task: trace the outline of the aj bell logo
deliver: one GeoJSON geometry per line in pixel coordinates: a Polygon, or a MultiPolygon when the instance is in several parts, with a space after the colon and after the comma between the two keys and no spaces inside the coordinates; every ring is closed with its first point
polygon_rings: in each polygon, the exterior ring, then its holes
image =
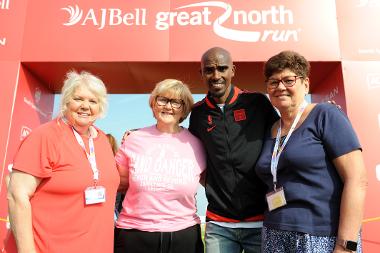
{"type": "Polygon", "coordinates": [[[359,3],[355,6],[358,7],[380,7],[380,0],[359,0],[359,3]]]}
{"type": "Polygon", "coordinates": [[[367,80],[367,84],[369,89],[378,88],[380,88],[380,73],[368,73],[366,78],[367,80]]]}
{"type": "Polygon", "coordinates": [[[31,133],[32,129],[30,129],[30,128],[26,126],[22,126],[20,135],[20,139],[21,141],[31,133]]]}
{"type": "Polygon", "coordinates": [[[0,9],[5,9],[9,10],[10,0],[0,0],[0,9]]]}
{"type": "Polygon", "coordinates": [[[71,6],[66,7],[60,9],[67,11],[69,13],[70,17],[68,22],[64,23],[65,26],[70,26],[75,24],[79,22],[81,19],[83,15],[83,11],[79,9],[78,5],[76,5],[75,8],[71,6]]]}
{"type": "MultiPolygon", "coordinates": [[[[299,37],[300,29],[291,30],[287,29],[276,29],[252,30],[252,28],[263,27],[263,25],[270,25],[282,27],[285,25],[293,25],[294,21],[293,13],[290,9],[286,9],[283,5],[273,6],[265,10],[233,10],[231,5],[227,3],[219,1],[207,1],[186,5],[176,8],[176,11],[170,12],[157,12],[155,18],[155,28],[162,31],[167,30],[172,26],[201,26],[203,25],[212,26],[215,34],[225,39],[244,42],[254,42],[271,40],[277,42],[285,42],[290,40],[299,41],[299,37]],[[234,25],[249,27],[249,30],[240,30],[227,27],[223,25],[229,20],[233,21],[234,25]],[[211,12],[210,8],[220,8],[224,10],[222,14],[213,20],[211,20],[211,12]],[[195,11],[187,12],[186,8],[202,7],[201,11],[195,11]]],[[[147,26],[147,10],[143,8],[136,8],[129,12],[124,12],[118,8],[102,8],[98,10],[91,8],[86,11],[80,9],[78,5],[65,7],[61,9],[69,13],[70,17],[63,25],[67,26],[80,25],[92,25],[101,30],[108,26],[116,26],[120,25],[131,26],[147,26]]]]}

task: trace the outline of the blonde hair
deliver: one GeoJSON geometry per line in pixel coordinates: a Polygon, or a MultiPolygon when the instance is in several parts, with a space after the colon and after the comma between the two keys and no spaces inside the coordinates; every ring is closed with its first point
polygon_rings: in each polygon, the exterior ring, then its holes
{"type": "Polygon", "coordinates": [[[118,146],[117,142],[115,138],[112,134],[109,133],[105,135],[107,136],[107,137],[112,149],[114,155],[116,155],[118,148],[118,146]]]}
{"type": "Polygon", "coordinates": [[[187,117],[191,111],[194,101],[190,90],[186,84],[185,84],[181,81],[174,79],[166,79],[162,81],[158,83],[157,83],[150,96],[149,103],[150,107],[153,109],[156,97],[165,94],[169,93],[172,94],[182,100],[184,103],[182,107],[182,111],[183,115],[180,119],[179,123],[180,123],[187,118],[187,117]]]}
{"type": "Polygon", "coordinates": [[[96,96],[99,101],[99,117],[104,117],[107,107],[107,90],[102,80],[96,76],[86,71],[82,71],[79,73],[75,71],[71,71],[66,74],[66,78],[63,86],[61,92],[60,116],[64,115],[67,109],[67,105],[72,98],[74,93],[78,87],[84,86],[90,90],[96,96]]]}

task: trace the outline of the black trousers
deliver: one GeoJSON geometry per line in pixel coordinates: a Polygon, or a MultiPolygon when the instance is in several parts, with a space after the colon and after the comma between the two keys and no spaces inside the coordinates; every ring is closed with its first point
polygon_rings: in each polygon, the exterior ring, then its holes
{"type": "Polygon", "coordinates": [[[132,229],[123,229],[115,228],[115,234],[114,253],[204,253],[204,248],[201,236],[201,232],[200,225],[197,225],[179,231],[171,232],[149,232],[132,229]]]}

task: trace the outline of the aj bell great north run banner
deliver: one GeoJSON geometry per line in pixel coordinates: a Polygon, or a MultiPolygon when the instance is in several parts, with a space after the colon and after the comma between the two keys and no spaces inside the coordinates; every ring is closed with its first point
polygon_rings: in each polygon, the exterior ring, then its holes
{"type": "MultiPolygon", "coordinates": [[[[63,73],[59,78],[55,77],[60,63],[87,63],[96,70],[108,62],[117,63],[140,62],[139,68],[145,68],[144,63],[159,62],[175,62],[179,67],[182,62],[198,62],[201,55],[207,48],[218,46],[228,49],[236,62],[260,63],[284,49],[296,50],[318,66],[334,63],[331,69],[320,72],[318,68],[312,69],[313,80],[312,101],[321,102],[333,99],[346,111],[357,132],[361,142],[369,179],[362,236],[365,253],[380,253],[380,243],[378,233],[380,226],[380,206],[377,201],[380,191],[380,159],[378,154],[380,133],[380,24],[380,0],[286,0],[282,1],[236,0],[197,1],[183,0],[164,0],[160,1],[142,0],[53,0],[0,0],[0,99],[1,103],[0,142],[1,171],[0,208],[0,252],[9,232],[7,216],[5,178],[11,168],[12,158],[21,140],[38,125],[51,119],[51,110],[53,103],[52,80],[61,80],[63,73]],[[38,75],[38,70],[27,68],[43,62],[44,78],[38,75]]],[[[253,83],[257,82],[251,72],[238,69],[238,75],[246,75],[253,83]]],[[[138,81],[140,72],[132,72],[138,81]]],[[[143,84],[140,90],[150,92],[143,84]]],[[[112,72],[112,67],[102,71],[112,72]]]]}
{"type": "Polygon", "coordinates": [[[198,61],[205,48],[220,45],[234,51],[234,59],[240,61],[263,60],[273,53],[285,48],[302,50],[310,60],[339,60],[339,47],[336,17],[335,2],[330,0],[314,1],[234,1],[152,1],[148,0],[134,1],[49,1],[35,0],[28,6],[25,27],[22,61],[44,61],[52,59],[59,61],[71,60],[84,61],[118,60],[139,61],[198,61]],[[323,30],[323,36],[315,36],[315,32],[323,30]]]}

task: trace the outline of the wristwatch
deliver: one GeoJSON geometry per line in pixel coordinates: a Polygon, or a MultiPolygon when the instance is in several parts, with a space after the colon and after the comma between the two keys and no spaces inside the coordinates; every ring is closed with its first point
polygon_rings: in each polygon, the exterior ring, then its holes
{"type": "Polygon", "coordinates": [[[337,244],[343,247],[346,251],[355,252],[357,249],[357,242],[348,240],[340,239],[342,238],[337,238],[337,244]]]}

